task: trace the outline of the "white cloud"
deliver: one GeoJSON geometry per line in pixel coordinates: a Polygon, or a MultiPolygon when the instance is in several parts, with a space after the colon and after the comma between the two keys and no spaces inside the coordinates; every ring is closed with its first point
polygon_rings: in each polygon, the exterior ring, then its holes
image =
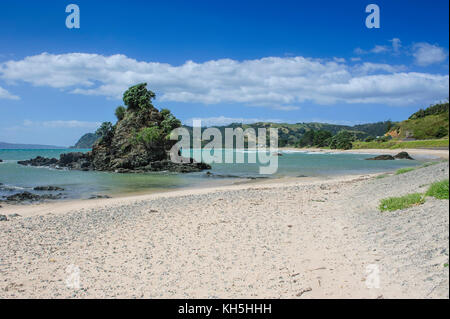
{"type": "Polygon", "coordinates": [[[398,38],[394,38],[388,41],[391,42],[391,46],[383,45],[375,45],[372,49],[368,50],[366,50],[359,48],[359,47],[354,50],[354,53],[359,54],[357,55],[371,54],[369,53],[376,54],[393,52],[396,54],[398,54],[402,45],[401,44],[401,40],[398,38]]]}
{"type": "Polygon", "coordinates": [[[448,55],[445,49],[441,47],[427,43],[416,43],[413,47],[413,55],[415,59],[416,64],[421,66],[425,66],[445,61],[448,55]]]}
{"type": "Polygon", "coordinates": [[[37,127],[35,126],[50,128],[80,128],[94,130],[98,128],[101,124],[100,122],[90,122],[74,120],[64,120],[42,121],[38,121],[24,120],[23,125],[26,127],[37,127]]]}
{"type": "Polygon", "coordinates": [[[386,46],[378,45],[377,45],[369,52],[374,53],[381,53],[388,52],[390,48],[386,46]]]}
{"type": "Polygon", "coordinates": [[[209,104],[226,103],[238,103],[256,106],[265,106],[287,110],[305,102],[313,102],[321,104],[348,103],[378,103],[400,105],[427,104],[432,100],[445,98],[448,94],[449,75],[405,72],[405,67],[385,64],[367,63],[349,65],[344,62],[337,63],[332,59],[328,60],[299,57],[270,57],[252,60],[238,61],[230,59],[213,60],[202,63],[188,61],[182,65],[176,66],[164,63],[138,61],[122,55],[105,56],[96,54],[72,53],[57,55],[44,53],[17,61],[10,61],[0,64],[0,78],[14,82],[24,81],[36,86],[45,86],[67,90],[75,94],[98,95],[120,99],[124,91],[131,85],[141,82],[147,82],[150,88],[157,93],[161,101],[189,102],[209,104]]]}
{"type": "Polygon", "coordinates": [[[196,118],[189,119],[183,122],[185,124],[191,126],[193,125],[193,120],[201,120],[202,126],[224,126],[232,123],[253,124],[251,123],[263,122],[286,123],[286,120],[274,119],[249,118],[226,117],[224,116],[217,116],[219,117],[196,118]]]}
{"type": "Polygon", "coordinates": [[[0,88],[0,99],[5,99],[18,100],[19,98],[19,97],[12,94],[5,89],[1,87],[0,88]]]}

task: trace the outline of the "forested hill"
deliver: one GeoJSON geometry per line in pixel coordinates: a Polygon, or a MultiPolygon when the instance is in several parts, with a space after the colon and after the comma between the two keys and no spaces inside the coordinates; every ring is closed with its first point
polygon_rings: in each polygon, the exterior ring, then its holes
{"type": "MultiPolygon", "coordinates": [[[[341,125],[314,122],[310,123],[301,123],[291,124],[283,123],[261,122],[250,124],[233,123],[225,126],[213,126],[220,130],[224,139],[225,128],[235,128],[240,127],[244,130],[248,128],[254,128],[257,133],[257,128],[278,128],[279,140],[279,147],[290,146],[297,146],[303,135],[309,131],[327,131],[334,135],[343,130],[353,132],[358,139],[363,139],[369,136],[383,136],[391,127],[394,123],[387,121],[374,123],[357,125],[353,126],[341,125]]],[[[188,126],[185,126],[188,130],[192,132],[192,127],[188,126]]]]}

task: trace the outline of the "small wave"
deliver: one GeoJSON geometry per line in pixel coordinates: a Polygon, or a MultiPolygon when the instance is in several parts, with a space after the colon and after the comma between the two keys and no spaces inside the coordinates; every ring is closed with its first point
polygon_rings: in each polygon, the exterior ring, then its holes
{"type": "Polygon", "coordinates": [[[23,187],[11,185],[5,184],[0,184],[0,190],[9,191],[17,191],[33,189],[30,187],[23,187]]]}

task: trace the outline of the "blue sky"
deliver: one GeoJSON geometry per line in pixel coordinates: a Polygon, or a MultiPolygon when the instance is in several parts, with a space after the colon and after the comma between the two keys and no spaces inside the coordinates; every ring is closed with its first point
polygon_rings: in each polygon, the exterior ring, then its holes
{"type": "Polygon", "coordinates": [[[84,133],[94,131],[99,122],[114,120],[114,109],[121,104],[120,95],[129,85],[146,81],[158,97],[154,106],[168,108],[185,123],[199,117],[207,124],[224,124],[235,121],[253,122],[260,120],[284,121],[293,123],[315,121],[348,124],[404,119],[419,108],[448,97],[448,63],[449,33],[448,1],[380,1],[376,0],[366,1],[170,1],[17,1],[1,0],[0,8],[0,141],[20,143],[71,145],[84,133]],[[381,26],[378,30],[365,28],[366,6],[373,2],[380,7],[381,26]],[[67,29],[65,8],[70,2],[80,6],[81,29],[67,29]]]}

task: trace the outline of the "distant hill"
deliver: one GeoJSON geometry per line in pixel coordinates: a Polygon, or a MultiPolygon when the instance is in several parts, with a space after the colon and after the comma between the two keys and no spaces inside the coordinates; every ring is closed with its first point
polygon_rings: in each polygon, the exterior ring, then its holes
{"type": "MultiPolygon", "coordinates": [[[[392,125],[392,122],[388,121],[383,122],[371,123],[352,126],[332,124],[311,122],[313,123],[298,123],[294,124],[265,122],[261,122],[250,124],[233,123],[226,126],[213,126],[220,130],[224,139],[225,135],[225,128],[235,128],[240,127],[244,130],[248,128],[254,128],[256,132],[258,128],[278,128],[279,140],[279,147],[290,146],[296,146],[305,133],[312,130],[316,131],[321,130],[328,131],[333,135],[335,135],[341,131],[345,130],[354,133],[357,138],[363,139],[369,136],[383,136],[389,129],[392,125]]],[[[192,127],[184,126],[191,132],[192,132],[192,127]]]]}
{"type": "Polygon", "coordinates": [[[387,134],[394,138],[407,139],[416,139],[420,140],[427,139],[436,139],[448,137],[449,133],[449,102],[445,103],[441,103],[433,105],[425,109],[422,109],[412,115],[406,120],[395,124],[387,134]]]}
{"type": "Polygon", "coordinates": [[[94,133],[88,133],[84,135],[83,135],[74,146],[73,146],[70,148],[77,149],[85,149],[92,148],[93,145],[100,137],[94,133]]]}
{"type": "Polygon", "coordinates": [[[57,146],[49,145],[26,144],[14,144],[10,143],[0,142],[0,149],[65,149],[66,147],[57,146]]]}

